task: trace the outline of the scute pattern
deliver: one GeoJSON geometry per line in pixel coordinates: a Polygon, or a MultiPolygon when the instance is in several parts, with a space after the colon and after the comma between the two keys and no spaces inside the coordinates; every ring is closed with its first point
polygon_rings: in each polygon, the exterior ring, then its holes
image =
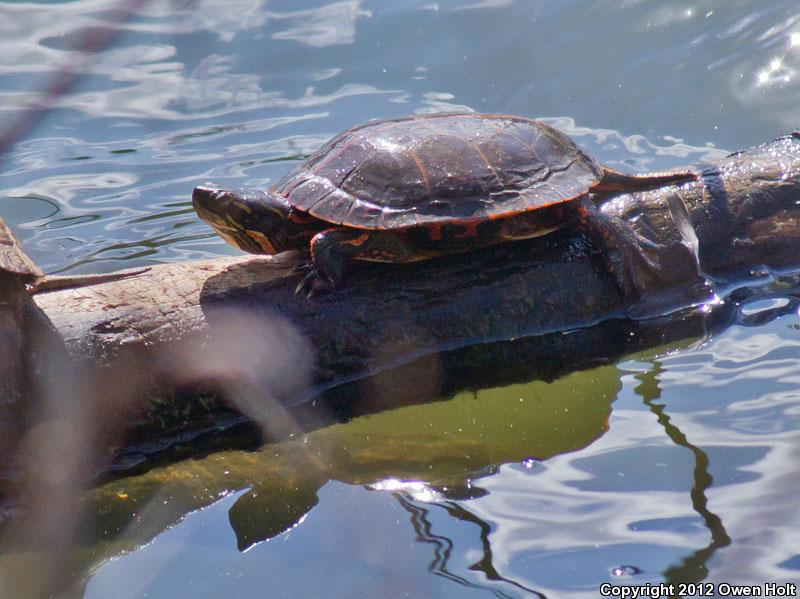
{"type": "Polygon", "coordinates": [[[431,115],[371,123],[346,131],[329,142],[305,163],[278,182],[274,191],[287,197],[291,204],[317,218],[338,224],[367,229],[388,229],[460,220],[479,220],[503,215],[507,216],[575,198],[589,191],[603,176],[603,168],[562,133],[539,121],[512,116],[464,114],[460,115],[431,115]]]}

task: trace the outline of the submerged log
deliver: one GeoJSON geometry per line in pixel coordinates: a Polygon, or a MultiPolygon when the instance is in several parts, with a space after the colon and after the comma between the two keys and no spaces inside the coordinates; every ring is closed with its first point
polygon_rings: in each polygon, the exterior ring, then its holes
{"type": "MultiPolygon", "coordinates": [[[[510,243],[481,251],[408,265],[355,265],[341,289],[311,300],[293,293],[309,257],[302,252],[155,265],[146,273],[101,284],[37,294],[33,299],[61,336],[70,355],[79,363],[104,367],[100,387],[156,386],[160,400],[125,412],[122,421],[137,421],[140,441],[171,429],[196,430],[217,421],[186,416],[191,408],[174,397],[164,400],[164,391],[204,383],[228,396],[237,409],[270,429],[295,426],[292,414],[305,413],[320,393],[343,383],[353,383],[343,392],[332,392],[326,408],[340,418],[412,401],[423,401],[457,387],[505,381],[511,371],[528,376],[556,371],[567,362],[607,358],[631,346],[627,340],[635,330],[639,345],[656,343],[681,332],[645,327],[639,321],[708,301],[735,283],[760,278],[771,271],[797,266],[800,250],[800,135],[790,135],[703,167],[697,182],[620,196],[603,206],[603,212],[626,220],[639,237],[642,253],[660,267],[639,302],[626,304],[597,251],[580,232],[568,230],[529,241],[510,243]]],[[[203,404],[211,414],[222,405],[203,404]]]]}

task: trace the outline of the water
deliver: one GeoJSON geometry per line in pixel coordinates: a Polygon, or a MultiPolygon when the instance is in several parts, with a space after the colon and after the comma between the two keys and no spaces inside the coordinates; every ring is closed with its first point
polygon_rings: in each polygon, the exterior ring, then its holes
{"type": "MultiPolygon", "coordinates": [[[[90,493],[87,519],[105,533],[86,532],[79,574],[86,597],[161,597],[284,596],[520,596],[534,591],[550,597],[596,597],[601,582],[800,582],[796,463],[800,449],[796,311],[758,319],[784,296],[745,305],[737,325],[712,338],[663,349],[549,383],[535,382],[367,418],[255,454],[222,453],[115,482],[90,493]],[[327,459],[311,469],[308,445],[327,459]]],[[[444,110],[501,112],[549,119],[611,166],[639,171],[707,161],[800,127],[800,12],[795,1],[598,2],[510,0],[322,1],[147,2],[105,52],[86,60],[84,77],[0,163],[0,210],[35,260],[48,272],[100,272],[161,262],[236,253],[196,218],[188,202],[191,188],[202,181],[262,187],[335,133],[369,119],[444,110]]],[[[8,126],[57,67],[80,60],[73,48],[87,28],[117,17],[107,0],[33,3],[0,2],[0,127],[8,126]]]]}

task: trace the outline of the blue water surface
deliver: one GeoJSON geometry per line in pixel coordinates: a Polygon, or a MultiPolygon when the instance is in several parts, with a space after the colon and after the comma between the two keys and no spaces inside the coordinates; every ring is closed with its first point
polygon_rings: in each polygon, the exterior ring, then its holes
{"type": "MultiPolygon", "coordinates": [[[[547,119],[613,168],[642,171],[706,162],[800,128],[800,9],[796,1],[727,0],[586,2],[529,0],[210,0],[145,2],[128,18],[109,0],[77,0],[70,2],[0,2],[0,131],[17,122],[57,70],[71,65],[82,73],[69,91],[0,158],[0,215],[11,225],[32,258],[48,272],[85,273],[236,253],[195,216],[189,199],[193,186],[205,182],[264,187],[340,131],[371,119],[445,111],[499,112],[547,119]],[[118,26],[119,34],[96,55],[76,50],[93,27],[118,26]]],[[[536,426],[512,410],[480,415],[492,432],[454,448],[447,484],[418,472],[412,484],[392,468],[392,450],[379,435],[373,442],[390,456],[379,465],[354,462],[317,482],[308,511],[268,538],[246,537],[235,508],[256,493],[271,492],[248,475],[239,454],[206,457],[190,475],[197,482],[224,459],[243,476],[238,484],[203,482],[215,496],[163,524],[156,515],[173,496],[170,489],[153,498],[119,534],[120,542],[95,551],[77,575],[85,597],[445,597],[496,596],[597,597],[600,583],[637,584],[673,581],[754,584],[800,582],[800,476],[799,319],[794,311],[749,327],[746,317],[765,308],[755,303],[742,307],[742,322],[716,335],[647,353],[578,376],[572,384],[586,401],[604,401],[592,433],[580,442],[538,442],[554,430],[568,441],[577,435],[570,424],[536,426]]],[[[482,401],[522,410],[560,398],[563,388],[541,384],[455,397],[457,409],[442,418],[425,405],[405,415],[443,445],[466,426],[452,424],[464,407],[482,401]]],[[[442,450],[418,453],[438,468],[442,450]]],[[[575,419],[588,418],[574,406],[575,419]]]]}

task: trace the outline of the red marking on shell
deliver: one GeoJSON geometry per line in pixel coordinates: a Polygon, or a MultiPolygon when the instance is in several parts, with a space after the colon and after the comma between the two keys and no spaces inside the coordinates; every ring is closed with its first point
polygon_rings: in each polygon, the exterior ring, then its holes
{"type": "Polygon", "coordinates": [[[354,238],[350,240],[342,241],[343,244],[352,246],[359,247],[365,244],[370,238],[372,234],[367,232],[368,233],[363,233],[354,238]]]}

